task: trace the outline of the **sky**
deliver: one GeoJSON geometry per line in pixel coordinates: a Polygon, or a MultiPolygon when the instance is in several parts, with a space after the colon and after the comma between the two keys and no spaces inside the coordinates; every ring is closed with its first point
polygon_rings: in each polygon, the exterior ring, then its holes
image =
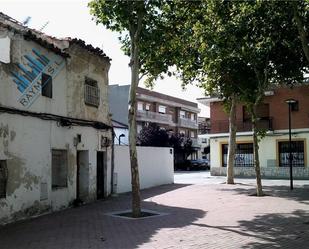
{"type": "MultiPolygon", "coordinates": [[[[31,28],[40,29],[47,24],[41,32],[60,38],[70,37],[82,39],[87,43],[100,48],[112,59],[109,74],[109,84],[116,84],[123,85],[130,84],[130,69],[128,65],[129,61],[129,57],[125,56],[121,50],[121,45],[118,39],[118,33],[105,29],[103,25],[96,25],[91,16],[87,7],[88,0],[83,1],[79,0],[0,0],[0,11],[21,22],[23,22],[29,15],[31,18],[28,26],[31,28]]],[[[196,102],[196,98],[204,97],[204,90],[192,85],[187,86],[184,91],[181,86],[181,81],[173,77],[166,77],[162,80],[157,81],[153,90],[165,94],[191,101],[196,102]]],[[[199,104],[201,112],[198,116],[209,117],[209,109],[203,105],[199,104]]],[[[143,81],[139,85],[144,88],[143,81]]]]}

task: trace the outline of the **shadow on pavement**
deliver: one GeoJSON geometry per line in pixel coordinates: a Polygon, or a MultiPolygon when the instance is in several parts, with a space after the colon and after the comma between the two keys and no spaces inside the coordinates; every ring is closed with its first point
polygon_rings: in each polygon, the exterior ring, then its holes
{"type": "Polygon", "coordinates": [[[250,234],[253,233],[259,238],[260,242],[252,242],[245,245],[241,248],[252,248],[256,249],[273,248],[295,248],[299,249],[304,248],[308,248],[309,238],[309,213],[302,210],[297,210],[290,214],[286,214],[282,213],[276,214],[269,214],[258,216],[254,219],[250,221],[240,221],[240,230],[250,234]]]}
{"type": "MultiPolygon", "coordinates": [[[[301,187],[296,187],[291,191],[289,187],[287,186],[267,186],[263,187],[264,193],[268,196],[283,198],[296,201],[300,203],[307,204],[309,204],[309,197],[308,193],[309,189],[309,185],[305,185],[301,187]]],[[[234,192],[234,194],[240,194],[252,196],[256,193],[255,187],[251,185],[243,184],[237,184],[236,183],[235,188],[222,188],[221,190],[223,191],[234,192]]]]}
{"type": "MultiPolygon", "coordinates": [[[[124,195],[105,201],[100,201],[87,205],[43,216],[30,220],[6,226],[0,229],[0,237],[1,249],[38,248],[43,249],[55,248],[59,249],[66,248],[82,249],[93,248],[107,248],[111,249],[118,248],[124,249],[125,248],[132,249],[137,248],[145,243],[150,242],[153,236],[161,229],[176,229],[191,225],[192,223],[205,216],[206,212],[198,209],[168,206],[146,201],[142,201],[142,207],[148,209],[164,213],[168,213],[168,215],[136,220],[131,220],[105,215],[109,212],[124,210],[131,207],[130,199],[128,195],[124,195]]],[[[185,185],[167,185],[156,188],[143,191],[143,198],[145,198],[169,192],[187,186],[185,185]]],[[[173,238],[166,238],[167,244],[171,241],[175,245],[173,238]]]]}
{"type": "Polygon", "coordinates": [[[233,226],[209,226],[211,225],[193,223],[193,225],[208,228],[217,229],[226,232],[236,233],[247,238],[249,237],[254,238],[254,240],[259,242],[250,242],[242,246],[241,248],[263,249],[268,248],[298,248],[296,249],[308,248],[309,238],[309,212],[305,212],[302,210],[297,210],[290,214],[281,213],[275,214],[269,214],[257,216],[252,220],[248,221],[247,220],[239,221],[239,225],[233,226]]]}

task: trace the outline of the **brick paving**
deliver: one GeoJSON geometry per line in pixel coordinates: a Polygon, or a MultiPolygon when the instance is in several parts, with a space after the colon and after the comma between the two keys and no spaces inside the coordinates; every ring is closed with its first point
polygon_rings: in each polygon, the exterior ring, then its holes
{"type": "Polygon", "coordinates": [[[253,248],[257,249],[274,248],[309,248],[309,185],[297,186],[292,193],[287,186],[271,186],[265,187],[268,196],[258,198],[250,195],[254,190],[254,185],[244,183],[231,186],[217,183],[218,184],[197,185],[177,184],[158,187],[142,191],[143,199],[143,208],[166,213],[168,215],[138,220],[129,220],[106,215],[106,213],[123,210],[130,208],[130,195],[123,195],[76,208],[74,208],[9,225],[0,228],[0,249],[52,249],[125,248],[173,249],[200,248],[204,249],[221,248],[253,248]]]}

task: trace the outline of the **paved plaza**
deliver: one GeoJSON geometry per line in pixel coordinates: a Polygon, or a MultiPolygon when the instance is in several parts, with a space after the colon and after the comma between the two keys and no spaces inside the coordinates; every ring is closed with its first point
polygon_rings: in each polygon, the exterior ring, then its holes
{"type": "Polygon", "coordinates": [[[282,181],[264,180],[264,189],[268,196],[262,197],[251,196],[254,192],[254,180],[239,179],[235,185],[223,185],[224,177],[213,178],[205,173],[196,173],[176,173],[175,178],[175,184],[162,186],[142,191],[143,201],[143,208],[165,213],[167,215],[136,220],[132,220],[109,216],[105,213],[130,209],[130,195],[121,195],[80,207],[74,208],[5,226],[0,229],[0,249],[74,249],[101,248],[147,248],[151,249],[172,248],[216,248],[254,248],[258,249],[273,248],[309,248],[309,181],[295,181],[295,189],[291,192],[288,186],[289,181],[282,181]]]}

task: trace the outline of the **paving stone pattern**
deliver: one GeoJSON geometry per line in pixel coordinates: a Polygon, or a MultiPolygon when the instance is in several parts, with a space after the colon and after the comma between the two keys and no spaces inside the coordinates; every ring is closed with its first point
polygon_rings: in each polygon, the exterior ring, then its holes
{"type": "Polygon", "coordinates": [[[105,213],[123,210],[130,208],[130,195],[123,195],[76,208],[74,208],[9,225],[0,228],[0,249],[74,249],[103,248],[112,249],[120,248],[179,249],[194,248],[211,249],[226,248],[230,249],[249,248],[259,249],[272,248],[309,248],[309,189],[307,185],[296,187],[292,193],[287,186],[269,186],[265,188],[268,196],[262,197],[249,196],[254,192],[254,185],[245,183],[232,185],[219,184],[197,185],[175,184],[153,188],[143,191],[143,208],[165,213],[169,215],[137,220],[124,219],[105,215],[105,213]]]}

